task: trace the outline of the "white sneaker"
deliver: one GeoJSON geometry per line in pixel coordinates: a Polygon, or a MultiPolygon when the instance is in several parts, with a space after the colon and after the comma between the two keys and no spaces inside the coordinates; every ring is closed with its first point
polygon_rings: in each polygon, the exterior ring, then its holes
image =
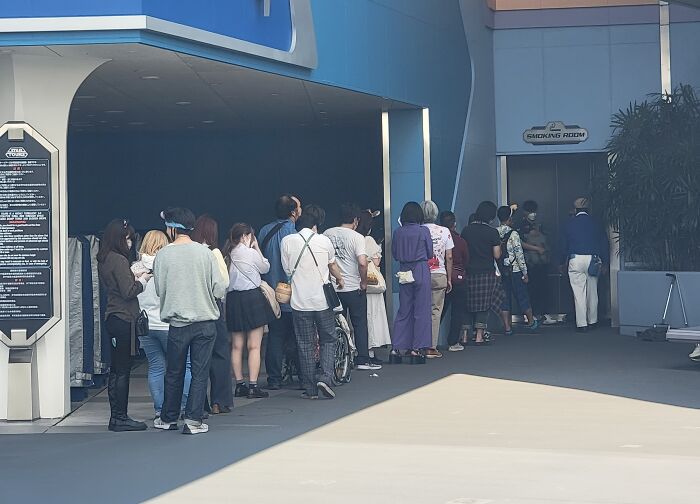
{"type": "Polygon", "coordinates": [[[448,350],[451,352],[454,352],[463,351],[465,347],[459,343],[456,343],[456,344],[449,346],[448,350]]]}
{"type": "Polygon", "coordinates": [[[700,359],[700,344],[698,344],[692,353],[689,354],[689,358],[694,359],[700,359]]]}
{"type": "Polygon", "coordinates": [[[154,428],[164,430],[177,430],[177,423],[175,422],[164,422],[159,416],[154,419],[154,428]]]}
{"type": "Polygon", "coordinates": [[[200,422],[199,424],[195,424],[185,423],[183,430],[183,434],[188,434],[192,435],[196,434],[207,433],[209,429],[207,424],[200,422]]]}
{"type": "Polygon", "coordinates": [[[366,362],[366,363],[357,364],[356,369],[361,370],[378,370],[382,369],[382,365],[370,362],[366,362]]]}
{"type": "Polygon", "coordinates": [[[320,392],[328,399],[332,399],[336,397],[336,395],[332,388],[329,385],[322,381],[317,382],[317,386],[320,392]]]}

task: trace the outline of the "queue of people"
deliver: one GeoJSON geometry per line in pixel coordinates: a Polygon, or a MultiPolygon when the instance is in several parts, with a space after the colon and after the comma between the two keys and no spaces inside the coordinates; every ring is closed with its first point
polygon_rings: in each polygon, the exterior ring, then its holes
{"type": "MultiPolygon", "coordinates": [[[[234,223],[221,252],[218,245],[218,223],[209,215],[196,216],[187,208],[172,208],[162,213],[164,229],[146,232],[136,262],[129,264],[136,235],[128,221],[116,219],[105,228],[98,256],[99,277],[108,297],[104,320],[111,339],[112,363],[107,387],[111,411],[109,429],[113,431],[145,430],[146,424],[128,417],[129,375],[138,344],[148,359],[148,383],[154,405],[154,428],[174,431],[182,419],[184,434],[207,433],[207,415],[230,413],[235,398],[266,399],[283,385],[283,363],[298,371],[304,399],[335,398],[334,375],[336,341],[335,310],[342,310],[351,324],[356,351],[354,368],[371,371],[383,368],[375,349],[390,346],[389,364],[418,364],[443,356],[437,348],[441,321],[449,310],[448,350],[461,352],[467,344],[484,345],[491,341],[489,326],[490,313],[500,314],[505,334],[512,334],[511,301],[514,297],[527,322],[527,330],[537,330],[539,322],[530,303],[528,288],[530,272],[527,255],[548,253],[533,223],[537,205],[526,204],[535,239],[524,241],[514,222],[514,208],[483,201],[459,234],[456,215],[450,211],[440,212],[434,201],[410,202],[401,209],[400,226],[393,232],[392,255],[398,263],[399,307],[390,332],[384,297],[387,282],[381,272],[382,249],[370,234],[378,213],[347,203],[340,206],[340,224],[323,232],[326,212],[317,205],[302,206],[299,197],[284,194],[275,203],[276,218],[258,233],[247,223],[234,223]],[[264,334],[267,383],[260,383],[264,334]],[[247,350],[247,379],[243,366],[247,350]]],[[[576,217],[567,226],[564,251],[576,300],[577,326],[596,324],[595,266],[607,261],[602,237],[588,215],[588,200],[578,199],[576,217]]]]}

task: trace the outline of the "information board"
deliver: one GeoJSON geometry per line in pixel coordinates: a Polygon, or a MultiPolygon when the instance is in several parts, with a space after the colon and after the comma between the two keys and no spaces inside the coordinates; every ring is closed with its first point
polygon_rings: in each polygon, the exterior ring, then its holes
{"type": "Polygon", "coordinates": [[[10,141],[6,133],[0,139],[0,330],[8,337],[13,329],[25,329],[28,337],[38,331],[54,314],[53,292],[52,199],[51,152],[29,135],[18,141],[10,141]]]}

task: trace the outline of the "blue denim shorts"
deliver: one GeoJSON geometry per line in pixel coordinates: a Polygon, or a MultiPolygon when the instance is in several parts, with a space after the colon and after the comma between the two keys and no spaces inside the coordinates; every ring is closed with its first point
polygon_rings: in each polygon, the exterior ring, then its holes
{"type": "Polygon", "coordinates": [[[508,276],[504,276],[502,282],[505,293],[504,299],[501,308],[504,311],[512,311],[512,299],[514,296],[522,313],[530,309],[531,307],[527,286],[523,281],[523,276],[522,272],[513,272],[508,276]]]}

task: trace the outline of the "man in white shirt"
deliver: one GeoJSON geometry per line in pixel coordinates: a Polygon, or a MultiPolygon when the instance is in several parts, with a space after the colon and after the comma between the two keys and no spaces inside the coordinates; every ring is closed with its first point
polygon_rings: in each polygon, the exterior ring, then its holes
{"type": "Polygon", "coordinates": [[[356,204],[346,203],[341,206],[341,225],[327,230],[324,234],[331,240],[335,250],[336,259],[344,280],[344,287],[335,286],[347,316],[348,311],[352,324],[355,342],[358,354],[355,363],[358,370],[372,370],[381,369],[381,364],[377,361],[372,361],[369,356],[368,341],[367,296],[367,256],[365,248],[365,238],[355,230],[359,222],[360,208],[356,204]]]}
{"type": "Polygon", "coordinates": [[[344,285],[343,277],[337,265],[333,245],[327,237],[317,234],[325,219],[325,210],[315,205],[307,205],[297,223],[298,233],[286,236],[281,243],[281,258],[283,269],[289,277],[292,289],[291,302],[295,334],[299,353],[301,379],[305,390],[301,398],[316,399],[319,391],[328,399],[336,397],[332,387],[334,373],[336,337],[334,312],[328,305],[322,286],[328,281],[329,273],[336,279],[337,284],[341,289],[344,285]],[[320,375],[316,378],[315,342],[318,333],[320,349],[320,375]]]}

